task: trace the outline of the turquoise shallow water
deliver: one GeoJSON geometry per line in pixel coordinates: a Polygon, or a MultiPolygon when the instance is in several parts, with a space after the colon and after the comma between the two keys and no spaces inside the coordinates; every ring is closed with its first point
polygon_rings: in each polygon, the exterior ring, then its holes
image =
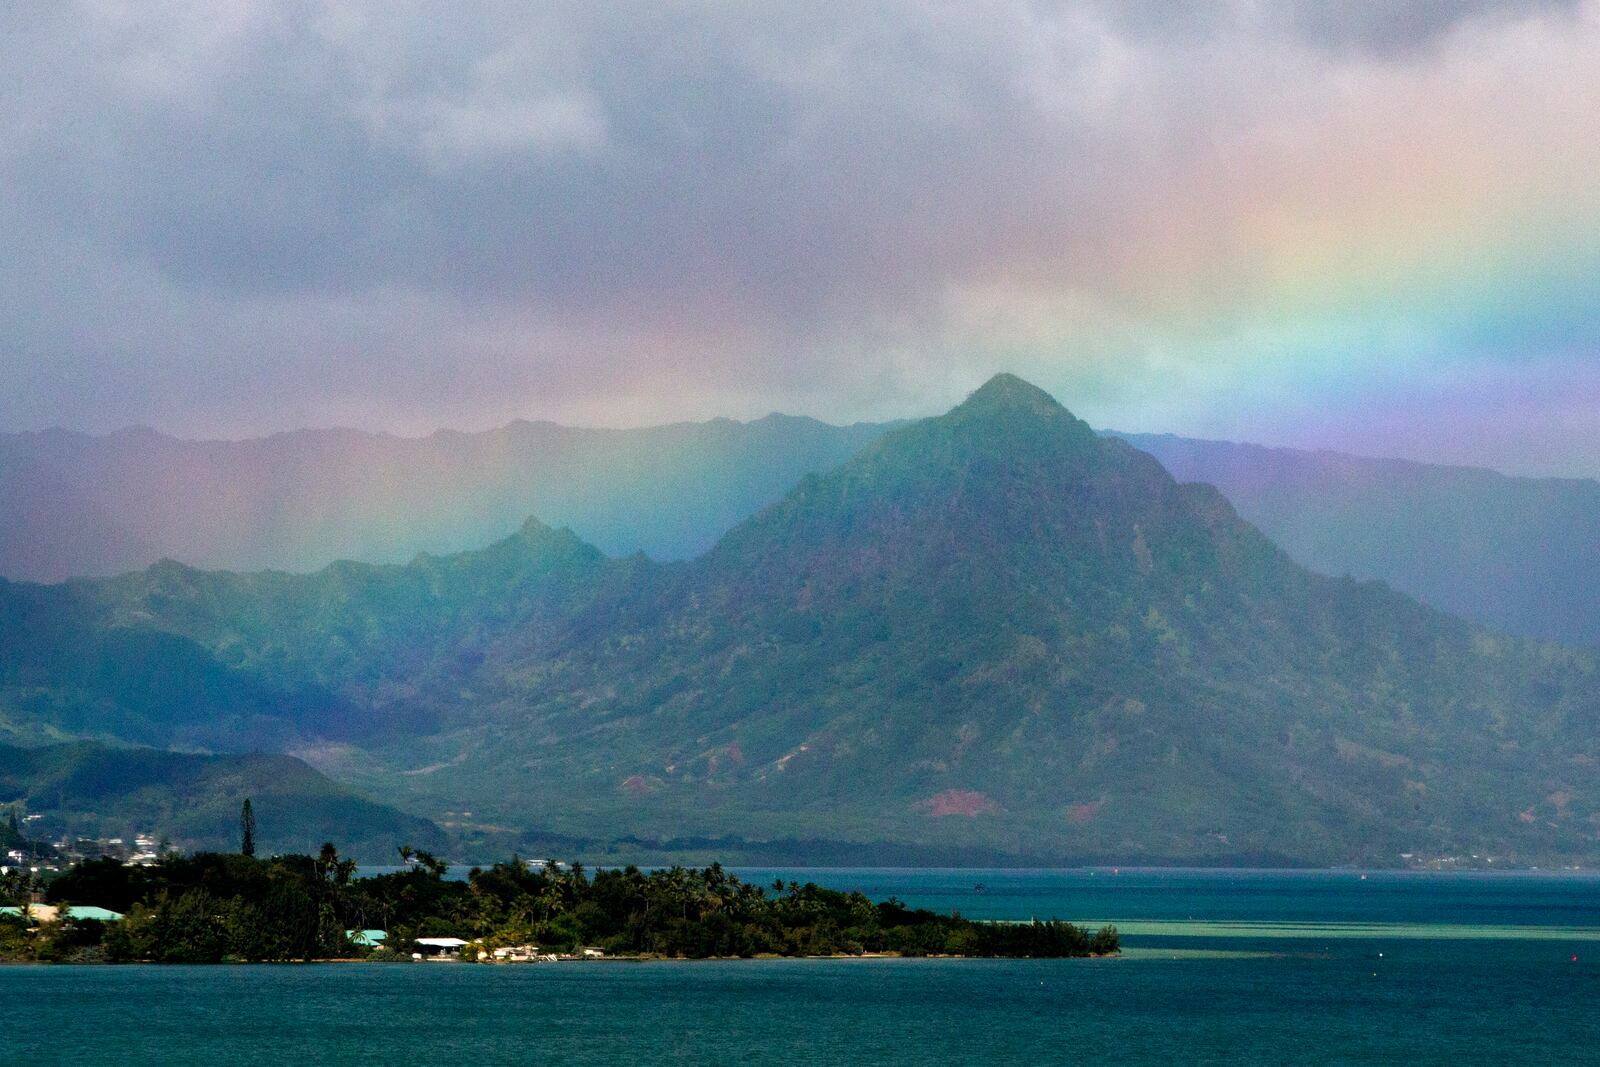
{"type": "Polygon", "coordinates": [[[454,965],[219,967],[0,968],[0,1003],[8,1004],[3,1043],[12,1062],[38,1064],[232,1064],[448,1062],[487,1064],[629,1062],[887,1064],[1015,1062],[1434,1064],[1457,1063],[1600,1063],[1600,880],[1587,877],[1312,873],[859,871],[780,873],[989,918],[1027,918],[1029,914],[1119,920],[1131,929],[1127,959],[1066,961],[808,960],[482,967],[454,965]]]}

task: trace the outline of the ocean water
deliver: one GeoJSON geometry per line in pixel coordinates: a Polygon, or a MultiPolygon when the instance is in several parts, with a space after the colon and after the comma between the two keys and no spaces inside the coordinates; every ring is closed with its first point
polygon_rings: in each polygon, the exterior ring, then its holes
{"type": "Polygon", "coordinates": [[[859,890],[878,900],[894,895],[909,904],[981,919],[1152,920],[1240,920],[1305,922],[1414,923],[1443,922],[1503,925],[1564,926],[1600,925],[1600,871],[1538,871],[1472,872],[1087,868],[1060,869],[752,868],[731,868],[739,878],[768,887],[774,880],[812,882],[834,888],[859,890]]]}
{"type": "Polygon", "coordinates": [[[0,967],[1,1042],[11,1062],[34,1064],[367,1064],[439,1061],[480,1064],[653,1062],[711,1064],[1129,1063],[1500,1064],[1600,1063],[1600,880],[1588,875],[1309,872],[785,870],[739,871],[758,880],[807,880],[984,918],[1114,920],[1125,930],[1126,958],[1058,961],[805,960],[504,966],[339,964],[200,968],[0,967]]]}

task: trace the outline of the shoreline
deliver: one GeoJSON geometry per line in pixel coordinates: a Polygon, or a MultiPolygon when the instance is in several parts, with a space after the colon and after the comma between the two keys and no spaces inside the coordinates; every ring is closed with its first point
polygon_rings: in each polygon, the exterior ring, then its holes
{"type": "Polygon", "coordinates": [[[900,960],[959,961],[997,961],[1004,960],[1042,962],[1066,960],[1108,960],[1122,958],[1124,953],[1120,950],[1113,953],[1093,953],[1077,956],[1034,957],[985,955],[909,954],[893,952],[846,953],[811,955],[762,954],[751,956],[721,956],[695,957],[652,955],[621,955],[598,958],[576,958],[528,961],[445,959],[424,960],[347,957],[306,960],[224,960],[213,963],[166,963],[150,960],[0,960],[0,967],[78,968],[85,967],[122,968],[133,966],[166,968],[181,967],[217,968],[244,967],[312,967],[326,965],[367,965],[380,967],[425,965],[500,968],[508,967],[557,966],[573,964],[640,964],[655,963],[698,964],[702,963],[853,960],[870,961],[900,960]]]}

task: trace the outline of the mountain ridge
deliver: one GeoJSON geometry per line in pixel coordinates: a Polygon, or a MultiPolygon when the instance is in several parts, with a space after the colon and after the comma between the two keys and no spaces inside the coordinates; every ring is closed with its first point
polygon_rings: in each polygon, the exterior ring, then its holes
{"type": "Polygon", "coordinates": [[[187,441],[147,430],[96,436],[69,431],[0,435],[0,491],[14,502],[0,517],[0,575],[48,581],[131,572],[167,556],[206,569],[311,571],[343,558],[399,563],[423,551],[441,554],[477,547],[514,530],[530,514],[577,529],[612,556],[644,551],[658,558],[684,558],[702,552],[726,529],[772,499],[805,473],[835,465],[882,430],[877,424],[830,425],[807,417],[772,415],[748,422],[723,419],[628,430],[588,429],[521,420],[479,434],[444,431],[413,438],[346,430],[304,430],[239,441],[187,441]]]}
{"type": "Polygon", "coordinates": [[[1482,853],[1533,863],[1595,854],[1596,666],[1593,654],[1489,634],[1377,584],[1323,577],[1298,566],[1209,486],[1179,483],[1152,457],[1121,441],[1102,438],[1038,389],[1001,379],[950,412],[894,429],[835,469],[810,476],[688,563],[606,558],[574,536],[529,523],[535,551],[513,537],[485,551],[398,567],[345,566],[317,576],[183,574],[175,589],[138,577],[35,590],[35,597],[100,625],[172,626],[272,693],[315,685],[353,728],[303,715],[285,728],[343,738],[324,767],[359,786],[431,815],[470,809],[477,819],[575,836],[810,838],[1137,860],[1275,854],[1315,863],[1394,862],[1401,853],[1482,853]]]}
{"type": "MultiPolygon", "coordinates": [[[[1130,466],[1122,481],[1138,485],[1141,476],[1171,498],[1174,509],[1190,508],[1201,526],[1222,527],[1229,538],[1209,547],[1218,549],[1217,558],[1228,563],[1241,579],[1258,583],[1267,578],[1288,576],[1291,596],[1315,595],[1336,600],[1325,611],[1337,612],[1348,610],[1401,612],[1405,626],[1425,630],[1431,627],[1450,634],[1458,645],[1470,643],[1470,630],[1463,624],[1448,620],[1379,587],[1361,586],[1318,578],[1300,571],[1256,532],[1246,526],[1214,491],[1206,487],[1176,485],[1147,457],[1108,443],[1108,454],[1130,466]]],[[[834,473],[809,479],[787,499],[730,534],[708,558],[715,561],[720,553],[726,554],[753,530],[778,528],[777,539],[788,553],[782,557],[786,566],[779,574],[753,580],[712,602],[719,613],[730,603],[737,606],[739,592],[758,587],[780,595],[787,591],[795,592],[796,602],[817,594],[821,585],[806,561],[812,557],[792,555],[794,540],[783,531],[781,521],[784,510],[793,506],[808,507],[819,500],[826,506],[835,506],[842,497],[836,484],[841,478],[849,482],[849,474],[834,473]],[[789,588],[798,584],[799,591],[789,588]]],[[[1135,571],[1146,574],[1158,568],[1157,562],[1167,548],[1176,548],[1180,562],[1208,548],[1204,543],[1157,544],[1153,553],[1145,535],[1159,536],[1159,527],[1153,524],[1141,531],[1136,521],[1123,531],[1128,534],[1111,557],[1119,562],[1124,573],[1135,571]]],[[[882,452],[896,443],[896,438],[915,441],[910,448],[920,456],[929,455],[928,443],[918,437],[927,426],[958,433],[967,415],[984,407],[979,403],[971,408],[958,407],[950,416],[918,423],[889,435],[845,466],[845,472],[853,471],[860,481],[873,482],[870,470],[882,452]]],[[[943,792],[933,789],[920,802],[932,810],[968,808],[967,815],[1005,807],[1000,801],[950,780],[943,792]]],[[[807,679],[837,660],[840,649],[828,646],[826,638],[821,643],[826,654],[794,666],[790,676],[799,680],[807,679]]],[[[1002,626],[1039,608],[1039,599],[1023,596],[1020,607],[1008,617],[978,614],[971,621],[990,627],[1002,626]]],[[[808,740],[782,757],[785,772],[816,758],[824,744],[808,740]]],[[[994,555],[986,550],[982,559],[960,577],[980,589],[994,555]]],[[[702,752],[678,752],[669,767],[684,759],[712,762],[717,753],[703,746],[702,752]]],[[[1069,810],[1099,811],[1104,798],[1088,796],[1068,805],[1069,810]]],[[[982,543],[982,536],[972,536],[964,526],[959,537],[949,539],[969,546],[982,543]]],[[[860,516],[840,515],[839,522],[846,531],[861,526],[860,516]]],[[[777,631],[798,621],[793,612],[789,618],[768,622],[767,628],[777,631]]],[[[1360,647],[1362,638],[1359,628],[1340,637],[1348,644],[1360,647]]],[[[680,657],[692,661],[707,658],[709,649],[697,646],[690,655],[680,657]]],[[[1107,489],[1108,499],[1117,499],[1128,487],[1117,482],[1107,489]]],[[[835,556],[841,548],[837,540],[824,544],[822,556],[835,556]]],[[[858,577],[847,561],[842,565],[845,586],[858,577]]],[[[677,732],[695,733],[694,719],[684,718],[677,732]]],[[[869,552],[892,538],[879,529],[869,552]]],[[[877,581],[883,560],[875,558],[869,571],[875,576],[864,581],[877,581]]],[[[1246,676],[1254,665],[1247,661],[1236,664],[1235,673],[1246,676]]],[[[744,759],[754,758],[750,743],[739,746],[744,759]]],[[[1003,451],[1014,457],[1016,440],[1006,440],[1003,451]]],[[[697,692],[697,684],[678,682],[677,689],[697,692]]],[[[737,553],[743,563],[759,557],[759,553],[737,553]]],[[[1092,586],[1084,591],[1084,598],[1091,600],[1100,591],[1092,586]]],[[[1074,443],[1087,441],[1085,426],[1074,438],[1074,443]]],[[[916,640],[931,645],[930,634],[916,634],[916,640]]],[[[896,589],[886,594],[875,588],[874,593],[892,601],[896,589]]],[[[833,606],[836,613],[850,615],[853,608],[833,606]]],[[[1215,642],[1214,652],[1225,651],[1226,642],[1215,642]]],[[[892,488],[885,494],[889,500],[899,502],[892,488]]],[[[986,523],[994,516],[986,509],[981,509],[986,523]]],[[[718,694],[725,703],[727,687],[725,683],[718,694]]],[[[904,527],[891,531],[898,536],[908,532],[904,527]]],[[[1098,530],[1102,546],[1105,550],[1104,530],[1098,530]]],[[[1138,619],[1129,619],[1129,626],[1138,626],[1138,619]]],[[[1071,420],[1068,424],[1080,428],[1082,424],[1071,420]]],[[[872,668],[881,671],[884,665],[877,663],[872,668]]],[[[1125,664],[1126,669],[1135,669],[1137,664],[1125,664]]],[[[874,483],[874,489],[883,490],[885,486],[874,483]]],[[[1193,529],[1183,532],[1192,539],[1193,529]]],[[[671,710],[671,696],[665,708],[671,710]]],[[[753,632],[761,627],[746,627],[753,632]]],[[[796,613],[804,620],[805,612],[796,613]]]]}
{"type": "Polygon", "coordinates": [[[1479,468],[1361,457],[1323,450],[1303,450],[1145,434],[1116,435],[1155,455],[1177,478],[1213,483],[1249,518],[1302,563],[1324,573],[1383,579],[1428,603],[1494,629],[1569,643],[1600,644],[1600,480],[1514,476],[1479,468]]]}
{"type": "MultiPolygon", "coordinates": [[[[642,553],[663,560],[692,559],[808,474],[833,468],[898,424],[836,426],[776,413],[746,424],[724,419],[635,430],[587,430],[521,420],[482,434],[442,430],[418,439],[351,431],[298,431],[239,442],[183,442],[146,429],[93,437],[69,430],[0,436],[0,494],[14,505],[0,516],[0,574],[37,580],[136,571],[166,556],[208,569],[313,571],[340,559],[393,563],[476,548],[512,532],[529,514],[572,528],[611,557],[642,553]],[[216,456],[255,456],[238,464],[216,456]]],[[[1180,481],[1216,484],[1239,511],[1299,561],[1325,574],[1383,579],[1409,595],[1493,629],[1573,643],[1600,644],[1600,481],[1505,476],[1479,469],[1155,435],[1116,434],[1156,456],[1180,481]]]]}

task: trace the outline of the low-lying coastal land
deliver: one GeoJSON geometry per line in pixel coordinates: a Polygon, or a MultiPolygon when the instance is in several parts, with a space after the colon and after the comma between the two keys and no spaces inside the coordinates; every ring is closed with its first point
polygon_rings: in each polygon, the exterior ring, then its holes
{"type": "Polygon", "coordinates": [[[790,881],[763,887],[742,881],[716,864],[703,868],[585,870],[581,865],[530,865],[515,857],[453,880],[446,864],[426,852],[403,851],[408,863],[398,871],[362,878],[330,843],[316,856],[292,855],[261,859],[242,854],[167,855],[151,866],[129,866],[110,858],[82,862],[44,884],[43,892],[11,875],[0,889],[17,902],[0,919],[0,961],[207,963],[350,959],[526,961],[554,958],[657,958],[681,959],[866,955],[1059,958],[1115,954],[1120,944],[1111,925],[1092,931],[1064,922],[997,923],[910,907],[893,897],[876,903],[863,894],[790,881]]]}
{"type": "MultiPolygon", "coordinates": [[[[397,1046],[373,1035],[403,1034],[409,1058],[460,1058],[466,1039],[475,1064],[523,1064],[531,1053],[577,1065],[657,1060],[762,1064],[921,1064],[933,1046],[949,1061],[1060,1063],[1067,1034],[1072,1056],[1092,1063],[1282,1063],[1290,1034],[1320,1035],[1294,1052],[1306,1062],[1446,1064],[1481,1061],[1491,1038],[1497,1064],[1587,1063],[1600,1035],[1593,1005],[1598,874],[1591,872],[1420,872],[1130,868],[730,868],[744,885],[807,884],[995,924],[1025,921],[1033,915],[1116,918],[1122,949],[1106,960],[837,957],[496,966],[459,964],[199,967],[133,963],[112,966],[0,965],[0,996],[27,1005],[27,1024],[8,1031],[8,1050],[29,1063],[225,1063],[269,1067],[288,1062],[388,1063],[397,1046]],[[125,1040],[104,1042],[113,1027],[125,1040]]],[[[444,880],[462,883],[469,870],[453,865],[444,880]]]]}

